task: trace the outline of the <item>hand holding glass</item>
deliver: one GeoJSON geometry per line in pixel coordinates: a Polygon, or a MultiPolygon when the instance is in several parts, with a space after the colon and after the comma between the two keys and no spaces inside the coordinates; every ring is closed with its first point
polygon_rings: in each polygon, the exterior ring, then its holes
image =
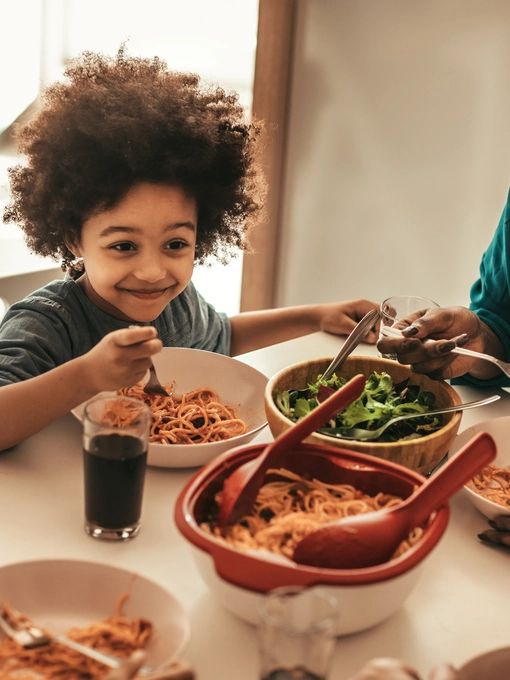
{"type": "MultiPolygon", "coordinates": [[[[408,316],[418,311],[434,307],[439,307],[439,305],[431,300],[426,298],[415,296],[396,296],[385,299],[380,305],[381,316],[379,340],[385,335],[384,330],[385,326],[393,326],[395,322],[408,316]]],[[[393,354],[379,354],[383,358],[396,360],[397,356],[393,354]]]]}

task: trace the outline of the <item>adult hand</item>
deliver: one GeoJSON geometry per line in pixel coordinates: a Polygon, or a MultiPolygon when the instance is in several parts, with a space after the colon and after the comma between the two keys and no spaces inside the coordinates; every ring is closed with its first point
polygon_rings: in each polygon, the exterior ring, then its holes
{"type": "Polygon", "coordinates": [[[464,307],[433,308],[415,313],[395,323],[394,327],[402,331],[403,338],[382,337],[377,344],[379,351],[385,354],[396,354],[399,362],[403,364],[410,364],[415,372],[429,375],[432,379],[447,379],[468,373],[484,379],[489,379],[498,373],[497,368],[472,358],[450,353],[455,346],[464,346],[475,351],[502,354],[502,346],[492,330],[487,327],[474,312],[464,307]]]}
{"type": "Polygon", "coordinates": [[[484,531],[478,534],[478,538],[483,542],[510,547],[510,516],[506,515],[499,515],[487,523],[493,528],[484,531]]]}
{"type": "Polygon", "coordinates": [[[151,326],[134,326],[129,328],[110,332],[82,358],[87,364],[87,370],[84,377],[94,382],[97,392],[111,390],[115,390],[133,385],[142,379],[151,365],[151,356],[162,350],[162,343],[157,337],[157,330],[151,326]]]}
{"type": "MultiPolygon", "coordinates": [[[[326,332],[338,335],[349,335],[358,322],[372,309],[379,309],[379,305],[368,300],[360,299],[345,302],[335,303],[329,303],[318,305],[321,317],[320,320],[320,329],[326,332]]],[[[378,321],[367,335],[363,341],[370,344],[375,344],[378,337],[379,323],[378,321]]]]}

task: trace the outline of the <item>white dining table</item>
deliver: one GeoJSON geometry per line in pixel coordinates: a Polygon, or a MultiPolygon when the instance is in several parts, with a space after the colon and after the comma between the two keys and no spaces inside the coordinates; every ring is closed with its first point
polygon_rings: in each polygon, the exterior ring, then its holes
{"type": "MultiPolygon", "coordinates": [[[[105,563],[134,571],[155,581],[170,591],[181,603],[189,615],[192,636],[184,656],[195,668],[198,680],[258,680],[259,668],[256,629],[224,609],[205,586],[193,562],[189,546],[175,526],[173,517],[175,498],[197,469],[147,468],[141,532],[129,542],[101,542],[86,535],[83,528],[84,513],[81,426],[72,414],[68,414],[26,441],[0,455],[0,565],[39,559],[78,559],[105,563]]],[[[388,619],[370,630],[338,638],[329,680],[346,680],[370,658],[381,656],[399,657],[414,667],[425,677],[437,662],[446,661],[459,665],[478,653],[510,644],[506,582],[510,572],[510,550],[489,546],[478,540],[477,534],[488,527],[487,521],[461,491],[452,498],[449,525],[440,543],[428,558],[418,584],[400,609],[388,619]]],[[[270,377],[285,366],[307,359],[334,356],[345,339],[324,333],[315,333],[238,357],[270,377]]],[[[464,402],[499,392],[503,398],[493,404],[463,413],[460,431],[478,422],[510,414],[510,394],[503,390],[455,386],[464,402]]],[[[377,355],[375,346],[361,345],[356,354],[377,355]]],[[[266,427],[254,441],[270,441],[271,435],[266,427]]]]}

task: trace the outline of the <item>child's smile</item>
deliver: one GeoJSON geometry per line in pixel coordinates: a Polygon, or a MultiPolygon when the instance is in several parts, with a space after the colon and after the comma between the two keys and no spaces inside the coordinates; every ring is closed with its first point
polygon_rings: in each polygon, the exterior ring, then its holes
{"type": "Polygon", "coordinates": [[[79,280],[87,295],[100,309],[117,318],[132,321],[153,321],[163,310],[169,302],[182,292],[191,279],[194,264],[197,220],[197,210],[195,200],[178,187],[158,184],[140,183],[131,188],[124,198],[111,210],[96,214],[83,224],[80,243],[71,248],[73,252],[84,259],[86,273],[79,280]]]}

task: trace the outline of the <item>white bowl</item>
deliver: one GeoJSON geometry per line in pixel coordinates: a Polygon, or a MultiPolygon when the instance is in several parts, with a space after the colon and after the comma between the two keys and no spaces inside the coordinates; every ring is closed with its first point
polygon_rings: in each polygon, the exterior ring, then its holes
{"type": "Polygon", "coordinates": [[[0,592],[3,600],[33,620],[35,624],[54,634],[65,634],[70,627],[84,627],[113,615],[118,599],[126,592],[128,596],[122,610],[128,618],[140,617],[149,620],[153,626],[153,633],[147,645],[147,665],[155,666],[166,665],[180,656],[189,642],[190,626],[188,618],[181,604],[166,590],[156,583],[136,573],[105,564],[76,560],[47,559],[8,564],[0,568],[0,592]]]}
{"type": "MultiPolygon", "coordinates": [[[[256,369],[238,360],[219,354],[201,350],[182,348],[165,348],[152,358],[159,379],[162,384],[175,382],[175,394],[181,394],[204,386],[212,388],[217,392],[221,403],[237,407],[239,417],[247,423],[247,432],[229,440],[198,444],[168,444],[150,443],[148,450],[148,465],[171,468],[181,468],[202,466],[230,448],[249,443],[267,424],[265,415],[264,392],[268,378],[256,369]]],[[[71,411],[81,422],[83,404],[71,411]]]]}
{"type": "MultiPolygon", "coordinates": [[[[497,448],[497,455],[492,464],[502,467],[510,467],[510,447],[507,445],[510,437],[510,417],[506,416],[489,420],[475,424],[460,433],[455,440],[450,450],[450,456],[457,452],[461,448],[479,432],[488,432],[494,438],[497,448]]],[[[464,492],[476,508],[489,519],[493,519],[499,515],[510,515],[510,506],[507,508],[485,498],[465,485],[463,488],[464,492]]]]}
{"type": "Polygon", "coordinates": [[[473,658],[467,662],[459,669],[461,680],[507,680],[510,676],[510,647],[505,647],[486,652],[473,658]]]}
{"type": "MultiPolygon", "coordinates": [[[[340,636],[367,630],[387,619],[401,607],[421,577],[426,561],[422,561],[412,569],[394,578],[376,583],[353,585],[328,585],[320,582],[320,587],[328,592],[340,603],[340,614],[335,633],[340,636]]],[[[255,625],[259,624],[258,605],[264,595],[236,585],[220,577],[215,567],[214,558],[209,554],[191,545],[194,562],[202,579],[219,603],[231,613],[248,623],[255,625]]]]}

